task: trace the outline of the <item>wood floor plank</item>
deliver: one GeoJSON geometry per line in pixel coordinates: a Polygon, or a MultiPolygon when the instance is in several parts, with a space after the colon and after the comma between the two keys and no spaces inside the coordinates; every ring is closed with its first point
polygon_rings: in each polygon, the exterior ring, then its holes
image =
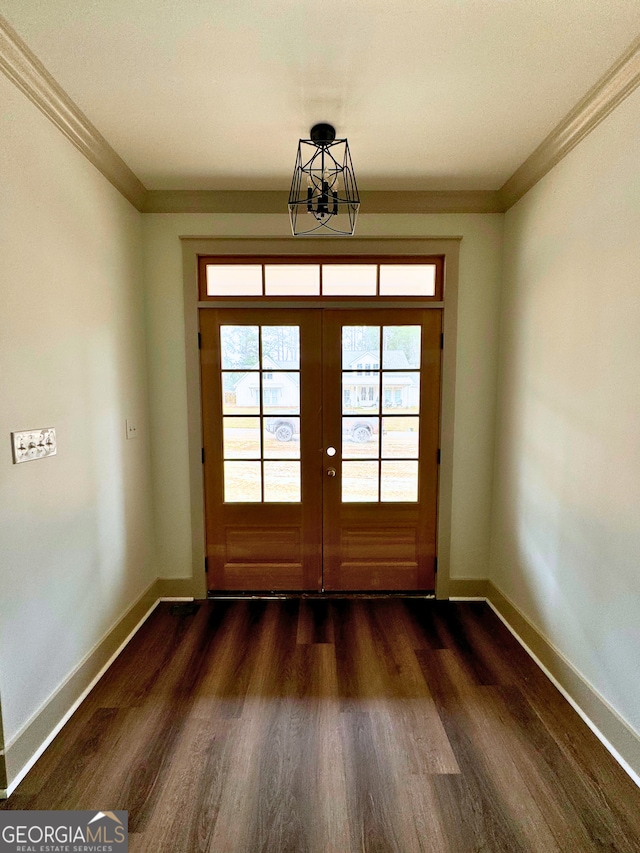
{"type": "Polygon", "coordinates": [[[417,651],[418,656],[435,699],[440,715],[465,781],[470,807],[483,816],[482,834],[492,850],[548,853],[559,850],[542,814],[536,804],[530,801],[524,780],[520,776],[508,752],[503,749],[490,720],[483,712],[481,691],[473,682],[468,669],[460,666],[456,656],[451,649],[431,652],[417,651]]]}
{"type": "Polygon", "coordinates": [[[558,831],[556,836],[549,822],[549,797],[542,800],[531,796],[538,780],[530,764],[523,762],[523,754],[517,750],[517,744],[507,737],[501,716],[495,686],[476,687],[472,706],[467,711],[470,727],[482,758],[485,771],[492,780],[504,801],[505,809],[518,824],[532,853],[560,853],[562,846],[572,835],[557,821],[554,826],[558,831]]]}
{"type": "Polygon", "coordinates": [[[417,774],[446,773],[459,773],[458,765],[414,650],[411,646],[411,634],[407,629],[407,621],[401,601],[381,602],[382,606],[366,609],[369,620],[369,640],[372,645],[372,656],[385,663],[384,680],[380,680],[381,699],[376,716],[385,721],[394,741],[392,748],[394,752],[403,756],[406,772],[417,774]]]}
{"type": "Polygon", "coordinates": [[[252,850],[250,840],[255,834],[255,824],[261,820],[257,810],[265,797],[270,797],[271,789],[262,791],[260,787],[260,763],[261,751],[268,740],[267,736],[273,716],[277,713],[282,683],[292,662],[293,651],[297,644],[297,606],[294,614],[289,603],[269,602],[255,639],[258,650],[250,676],[237,735],[235,761],[227,774],[218,816],[213,833],[210,850],[252,850]]]}
{"type": "MultiPolygon", "coordinates": [[[[403,806],[402,824],[411,822],[417,840],[419,853],[463,853],[455,848],[450,846],[451,828],[445,821],[438,802],[436,790],[439,779],[452,777],[444,774],[426,775],[407,775],[404,779],[401,788],[401,802],[403,806]]],[[[455,773],[454,778],[460,775],[455,773]]]]}
{"type": "Polygon", "coordinates": [[[221,608],[225,616],[219,632],[192,706],[192,713],[201,715],[206,720],[213,715],[234,720],[241,717],[245,700],[261,645],[254,640],[259,635],[267,615],[267,606],[265,601],[253,601],[249,602],[235,601],[230,602],[216,601],[215,606],[221,608]]]}
{"type": "Polygon", "coordinates": [[[570,792],[570,799],[599,850],[615,849],[625,851],[640,850],[640,835],[635,804],[638,789],[613,758],[506,628],[495,616],[486,604],[466,612],[464,617],[472,632],[483,635],[487,654],[492,657],[492,665],[503,669],[502,682],[517,685],[533,715],[528,714],[524,737],[531,735],[531,741],[538,744],[538,755],[546,755],[551,769],[560,784],[570,792]]]}
{"type": "Polygon", "coordinates": [[[509,853],[523,850],[520,840],[512,838],[508,827],[504,826],[493,806],[490,791],[484,797],[474,773],[469,779],[467,775],[457,774],[455,775],[439,775],[433,778],[436,808],[441,824],[445,829],[443,846],[439,849],[445,853],[509,853]]]}
{"type": "Polygon", "coordinates": [[[405,620],[406,629],[411,638],[413,649],[436,649],[445,648],[446,644],[438,629],[435,618],[436,603],[433,599],[409,599],[402,601],[403,609],[406,615],[405,620]]]}
{"type": "Polygon", "coordinates": [[[349,846],[344,819],[346,798],[342,744],[338,736],[339,707],[337,701],[337,683],[332,645],[300,645],[292,653],[282,685],[281,695],[272,700],[271,713],[259,751],[257,785],[261,792],[252,821],[248,849],[270,851],[295,850],[321,853],[325,850],[348,851],[349,846]]]}
{"type": "Polygon", "coordinates": [[[315,600],[305,599],[300,602],[298,625],[298,634],[297,643],[302,644],[334,643],[333,621],[331,603],[325,600],[315,600]]]}
{"type": "Polygon", "coordinates": [[[465,607],[463,603],[443,601],[434,603],[434,618],[438,631],[445,641],[446,647],[454,653],[460,666],[465,669],[470,679],[477,685],[494,685],[500,682],[500,670],[492,665],[493,661],[487,656],[485,647],[469,632],[467,625],[462,617],[465,607]]]}
{"type": "Polygon", "coordinates": [[[517,686],[504,686],[488,692],[484,697],[503,729],[503,736],[525,780],[531,796],[543,812],[556,840],[572,849],[592,853],[602,848],[594,840],[592,812],[582,782],[576,774],[566,772],[561,752],[517,686]]]}
{"type": "Polygon", "coordinates": [[[347,790],[347,819],[350,832],[351,850],[369,853],[405,853],[402,842],[402,835],[395,820],[396,808],[396,791],[387,769],[382,763],[383,758],[378,750],[368,712],[360,711],[345,715],[342,722],[346,768],[347,790]]]}
{"type": "Polygon", "coordinates": [[[485,604],[411,600],[288,600],[204,601],[196,614],[172,615],[170,605],[161,604],[1,809],[128,809],[131,853],[486,853],[636,853],[640,848],[640,792],[485,604]]]}
{"type": "Polygon", "coordinates": [[[204,720],[198,716],[193,716],[186,722],[172,762],[158,798],[153,818],[142,828],[130,835],[130,853],[153,853],[168,848],[168,839],[173,849],[205,853],[210,848],[221,801],[225,778],[235,758],[234,729],[238,724],[235,720],[219,719],[204,720]]]}
{"type": "MultiPolygon", "coordinates": [[[[136,707],[143,704],[165,672],[183,643],[185,635],[192,629],[194,617],[176,618],[170,616],[168,607],[158,607],[129,644],[126,655],[119,658],[119,665],[108,670],[101,680],[101,701],[106,705],[113,707],[136,707]],[[145,667],[140,667],[140,660],[146,661],[145,667]]],[[[207,614],[201,611],[200,618],[205,619],[207,614]]],[[[88,700],[95,700],[95,693],[88,700]]]]}
{"type": "Polygon", "coordinates": [[[27,778],[28,785],[19,785],[19,792],[28,791],[30,787],[37,787],[37,791],[31,798],[29,809],[63,809],[76,807],[69,804],[78,802],[83,790],[87,787],[95,776],[102,773],[104,760],[109,751],[110,746],[121,739],[123,731],[123,718],[127,713],[126,709],[110,708],[98,709],[83,725],[76,720],[72,720],[70,733],[76,735],[68,749],[62,752],[56,742],[54,748],[50,747],[36,765],[38,772],[29,774],[41,780],[41,784],[35,786],[32,780],[27,778]]]}
{"type": "Polygon", "coordinates": [[[355,616],[357,603],[349,600],[337,600],[332,602],[337,670],[338,686],[342,712],[347,712],[351,710],[358,711],[362,697],[360,692],[361,670],[362,663],[359,658],[355,634],[356,629],[355,616]]]}
{"type": "Polygon", "coordinates": [[[299,784],[313,787],[320,826],[320,831],[312,837],[312,850],[316,853],[349,853],[350,848],[348,826],[346,819],[347,787],[343,741],[341,735],[341,719],[335,653],[334,646],[326,644],[313,649],[309,670],[315,672],[313,717],[303,735],[314,737],[314,759],[310,764],[308,776],[300,775],[299,784]]]}

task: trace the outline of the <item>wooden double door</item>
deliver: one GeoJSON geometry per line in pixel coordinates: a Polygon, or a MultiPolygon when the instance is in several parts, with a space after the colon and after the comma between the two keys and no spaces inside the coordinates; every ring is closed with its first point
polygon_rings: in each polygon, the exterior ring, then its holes
{"type": "Polygon", "coordinates": [[[395,309],[337,310],[325,308],[282,309],[272,308],[209,308],[200,310],[202,403],[208,587],[210,591],[427,591],[435,588],[441,341],[442,309],[395,309]]]}

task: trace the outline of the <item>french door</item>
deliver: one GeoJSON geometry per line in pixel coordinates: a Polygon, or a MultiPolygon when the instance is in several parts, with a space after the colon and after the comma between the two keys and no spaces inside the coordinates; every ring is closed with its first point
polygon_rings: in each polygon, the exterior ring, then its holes
{"type": "Polygon", "coordinates": [[[434,590],[435,577],[441,337],[442,310],[375,308],[360,310],[317,308],[285,309],[277,308],[213,308],[200,310],[202,399],[208,588],[212,591],[349,591],[434,590]]]}

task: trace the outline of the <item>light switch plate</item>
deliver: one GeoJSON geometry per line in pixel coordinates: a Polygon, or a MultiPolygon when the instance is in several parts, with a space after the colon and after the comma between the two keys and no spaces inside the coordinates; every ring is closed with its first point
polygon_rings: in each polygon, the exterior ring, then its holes
{"type": "Polygon", "coordinates": [[[13,456],[14,464],[30,461],[57,454],[57,445],[55,428],[40,428],[31,430],[11,433],[13,456]]]}
{"type": "Polygon", "coordinates": [[[126,421],[126,436],[127,440],[134,439],[138,437],[137,424],[135,420],[127,418],[126,421]]]}

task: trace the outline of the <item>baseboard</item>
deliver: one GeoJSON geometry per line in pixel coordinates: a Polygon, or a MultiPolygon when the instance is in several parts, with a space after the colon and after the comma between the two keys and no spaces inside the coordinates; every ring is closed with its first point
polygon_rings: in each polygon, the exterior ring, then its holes
{"type": "Polygon", "coordinates": [[[157,579],[145,591],[116,624],[80,663],[42,707],[38,710],[13,739],[4,746],[4,778],[0,777],[0,799],[7,798],[16,787],[75,711],[86,696],[150,614],[161,598],[157,579]]]}
{"type": "Polygon", "coordinates": [[[486,600],[488,583],[487,579],[471,578],[451,578],[449,582],[449,598],[453,600],[486,600]]]}
{"type": "Polygon", "coordinates": [[[634,782],[640,787],[640,737],[607,701],[573,666],[567,659],[528,619],[513,602],[490,581],[486,581],[486,599],[496,614],[545,673],[634,782]]]}
{"type": "Polygon", "coordinates": [[[195,597],[194,592],[194,582],[193,578],[157,578],[157,585],[158,597],[163,600],[191,600],[195,597]]]}

